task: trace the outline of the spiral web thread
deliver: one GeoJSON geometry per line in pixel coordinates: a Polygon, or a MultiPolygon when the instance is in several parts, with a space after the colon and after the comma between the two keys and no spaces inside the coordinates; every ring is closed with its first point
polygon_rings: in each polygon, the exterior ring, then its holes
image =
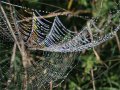
{"type": "MultiPolygon", "coordinates": [[[[58,16],[55,17],[53,21],[45,19],[37,10],[30,10],[16,6],[11,4],[7,5],[8,4],[3,4],[4,10],[5,10],[15,34],[17,38],[19,33],[20,33],[23,40],[24,40],[25,46],[27,46],[30,51],[31,49],[34,53],[35,51],[33,50],[42,50],[38,52],[38,57],[36,54],[36,57],[31,62],[32,64],[27,68],[28,80],[27,85],[28,83],[28,89],[37,90],[38,89],[44,88],[44,86],[49,84],[52,80],[54,86],[58,84],[56,81],[64,79],[73,68],[73,65],[75,58],[81,51],[92,48],[114,37],[114,35],[119,29],[120,28],[119,21],[114,20],[115,17],[120,18],[120,11],[118,10],[117,9],[116,13],[112,12],[109,14],[108,19],[105,20],[103,25],[102,28],[97,25],[98,22],[99,24],[100,18],[101,17],[94,18],[88,21],[86,26],[84,26],[82,30],[78,33],[72,31],[66,28],[60,20],[58,16]],[[15,24],[17,25],[19,32],[16,31],[14,23],[11,17],[10,10],[4,6],[8,6],[11,5],[13,10],[13,15],[15,20],[15,24]],[[27,20],[21,22],[21,20],[23,20],[28,18],[31,17],[32,19],[27,21],[27,20]]],[[[21,68],[17,71],[21,74],[15,74],[13,70],[11,73],[10,64],[10,58],[11,56],[7,55],[9,56],[4,56],[8,58],[4,60],[1,60],[0,65],[0,82],[1,82],[0,86],[2,89],[7,87],[12,88],[11,84],[17,88],[18,85],[22,90],[23,84],[22,82],[17,82],[17,79],[20,80],[24,79],[22,78],[23,74],[22,75],[23,68],[21,68]],[[8,81],[11,80],[10,82],[8,81]]],[[[13,43],[14,41],[8,26],[4,17],[2,13],[0,11],[0,41],[2,42],[13,43]]],[[[19,63],[19,66],[21,66],[21,62],[14,61],[14,63],[19,63]]],[[[8,54],[12,52],[8,52],[6,51],[8,54]]],[[[3,54],[1,54],[1,57],[3,57],[3,54]]],[[[2,47],[0,48],[6,48],[4,47],[0,46],[2,47]]]]}

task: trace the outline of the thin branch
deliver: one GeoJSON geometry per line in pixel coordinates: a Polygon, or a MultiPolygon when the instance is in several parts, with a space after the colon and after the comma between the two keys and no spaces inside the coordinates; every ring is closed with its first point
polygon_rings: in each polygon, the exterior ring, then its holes
{"type": "MultiPolygon", "coordinates": [[[[82,17],[78,16],[78,14],[82,14],[91,13],[91,11],[87,10],[79,10],[75,12],[70,11],[58,12],[49,13],[48,15],[40,16],[37,17],[36,15],[36,18],[42,18],[40,17],[45,18],[51,18],[57,16],[61,16],[68,15],[81,18],[82,17]]],[[[16,22],[21,22],[28,21],[32,20],[32,17],[27,17],[26,19],[20,20],[16,22]]]]}
{"type": "MultiPolygon", "coordinates": [[[[70,14],[73,12],[65,11],[67,12],[64,12],[52,13],[49,14],[44,16],[39,16],[37,17],[36,15],[36,18],[41,18],[39,19],[44,18],[49,18],[57,16],[70,14]]],[[[29,21],[33,19],[32,17],[28,17],[25,19],[17,21],[18,22],[20,22],[29,21]]]]}
{"type": "Polygon", "coordinates": [[[30,65],[30,61],[27,55],[27,51],[26,53],[24,43],[23,41],[19,42],[21,43],[22,55],[22,61],[24,69],[24,75],[23,86],[23,90],[27,90],[27,78],[28,80],[27,69],[28,65],[30,65]]]}
{"type": "Polygon", "coordinates": [[[93,90],[96,90],[94,78],[94,73],[92,68],[91,70],[91,74],[93,87],[93,90]]]}
{"type": "MultiPolygon", "coordinates": [[[[93,51],[95,55],[97,60],[98,60],[99,63],[104,64],[108,69],[108,67],[101,59],[99,55],[93,46],[93,51]]],[[[90,23],[88,21],[87,25],[89,30],[91,40],[93,41],[93,34],[91,30],[90,23]]]]}
{"type": "Polygon", "coordinates": [[[116,32],[115,35],[115,36],[117,43],[119,51],[120,53],[120,43],[119,38],[116,32]]]}
{"type": "Polygon", "coordinates": [[[40,4],[41,4],[52,7],[63,10],[67,11],[66,10],[66,9],[58,6],[46,3],[42,2],[36,2],[40,4]]]}
{"type": "Polygon", "coordinates": [[[9,86],[11,82],[13,77],[14,77],[14,74],[11,73],[13,72],[13,64],[15,59],[16,51],[16,43],[14,43],[12,54],[10,66],[10,74],[11,74],[13,75],[10,77],[9,78],[7,82],[7,86],[9,86]]]}
{"type": "Polygon", "coordinates": [[[53,90],[52,80],[50,83],[50,90],[53,90]]]}

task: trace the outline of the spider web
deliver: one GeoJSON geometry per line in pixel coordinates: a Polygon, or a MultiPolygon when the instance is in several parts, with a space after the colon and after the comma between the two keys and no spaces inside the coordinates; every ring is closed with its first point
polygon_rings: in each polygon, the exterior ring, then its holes
{"type": "MultiPolygon", "coordinates": [[[[106,20],[104,21],[103,28],[97,25],[100,21],[101,17],[93,18],[90,20],[88,20],[87,25],[83,27],[83,29],[78,33],[72,31],[66,28],[60,20],[58,15],[53,19],[55,20],[48,20],[44,18],[41,14],[41,13],[36,10],[28,9],[26,9],[20,6],[14,5],[13,5],[9,3],[5,4],[5,1],[3,5],[3,6],[12,27],[17,38],[18,37],[19,39],[19,33],[24,41],[25,45],[29,50],[33,50],[29,52],[31,55],[36,54],[33,58],[35,59],[30,62],[32,63],[27,69],[28,78],[27,82],[28,86],[27,88],[31,90],[34,89],[39,90],[47,85],[52,81],[53,82],[53,86],[55,86],[60,83],[60,81],[64,80],[72,69],[73,69],[75,59],[79,53],[80,52],[84,50],[92,48],[114,37],[114,34],[118,31],[120,27],[119,22],[115,21],[113,17],[117,17],[120,18],[120,13],[118,9],[116,13],[111,12],[106,20]],[[12,8],[12,12],[15,20],[15,24],[17,25],[18,29],[18,31],[16,31],[14,23],[14,21],[11,17],[11,11],[7,8],[4,6],[9,6],[10,4],[12,8]],[[31,17],[31,18],[32,19],[28,20],[27,19],[31,17]],[[34,50],[38,50],[39,51],[34,51],[34,50]],[[107,27],[110,26],[111,24],[111,27],[107,27]]],[[[10,68],[11,63],[10,59],[11,55],[9,55],[12,51],[12,49],[11,52],[6,51],[6,53],[8,53],[8,56],[4,56],[6,58],[5,60],[1,60],[0,67],[0,80],[1,84],[0,84],[2,88],[12,88],[13,86],[16,88],[19,86],[22,90],[23,85],[22,80],[23,80],[22,76],[24,76],[23,73],[24,69],[20,60],[16,57],[16,61],[15,59],[14,64],[12,71],[10,68]],[[19,70],[14,69],[19,67],[19,70]],[[19,82],[16,81],[19,80],[19,82]],[[11,80],[10,82],[8,81],[11,80]]],[[[14,41],[13,37],[6,22],[5,18],[1,12],[0,13],[0,41],[2,42],[1,46],[4,46],[3,43],[7,44],[9,43],[13,43],[14,41]]],[[[5,47],[1,47],[2,50],[5,50],[5,47]]],[[[3,57],[2,54],[1,53],[1,57],[3,57]]],[[[11,49],[11,47],[7,48],[11,49]]]]}
{"type": "MultiPolygon", "coordinates": [[[[65,79],[67,75],[73,67],[72,66],[73,62],[74,64],[75,54],[67,53],[56,53],[46,52],[42,52],[43,53],[41,57],[36,59],[31,62],[32,64],[32,65],[28,67],[27,71],[28,75],[28,87],[26,88],[37,89],[35,88],[40,89],[42,86],[43,88],[45,84],[49,84],[50,81],[55,82],[55,81],[65,79]]],[[[24,40],[26,46],[30,47],[31,45],[31,43],[37,45],[41,43],[47,41],[43,39],[48,38],[48,35],[47,35],[50,31],[50,27],[44,22],[50,23],[52,23],[51,22],[43,18],[42,17],[37,11],[35,11],[33,12],[25,10],[27,11],[17,9],[14,8],[16,7],[12,7],[13,11],[14,18],[16,22],[15,22],[21,35],[23,40],[24,40]],[[31,16],[32,15],[33,20],[20,22],[19,21],[27,18],[31,16]],[[38,14],[41,18],[39,19],[37,18],[38,14]],[[20,14],[20,12],[25,12],[23,13],[25,14],[20,14]],[[44,35],[43,36],[43,37],[40,36],[44,35]],[[19,13],[18,10],[20,11],[19,13]]],[[[11,70],[10,66],[11,68],[11,63],[10,59],[12,57],[11,55],[8,57],[9,59],[1,61],[1,75],[0,79],[1,84],[1,88],[16,88],[19,86],[22,90],[23,85],[22,80],[23,80],[22,76],[25,76],[21,73],[25,71],[24,70],[21,62],[17,57],[13,64],[14,65],[11,70]],[[19,68],[19,70],[16,70],[16,68],[19,68]],[[19,81],[19,82],[17,81],[18,79],[19,81]],[[18,73],[15,73],[16,72],[18,73]]],[[[7,24],[5,19],[2,14],[1,17],[1,23],[3,23],[4,25],[1,24],[1,28],[5,30],[0,31],[1,36],[0,36],[2,41],[6,44],[8,44],[12,42],[14,42],[14,40],[9,30],[9,27],[7,27],[7,24]],[[9,40],[11,41],[8,41],[9,40]]],[[[15,30],[15,25],[13,25],[13,21],[11,17],[10,16],[10,10],[5,7],[4,8],[5,12],[6,11],[9,20],[16,36],[17,38],[19,33],[15,30]]],[[[52,84],[56,85],[59,83],[54,83],[52,84]]],[[[6,48],[0,47],[4,50],[6,48]]],[[[3,46],[5,45],[0,44],[3,46]]],[[[52,29],[54,26],[52,27],[51,25],[52,29]]],[[[59,31],[58,34],[60,34],[59,31]]],[[[11,48],[10,46],[9,48],[11,48]]],[[[41,50],[40,52],[41,54],[41,50]]],[[[6,53],[8,53],[7,51],[6,53]]]]}

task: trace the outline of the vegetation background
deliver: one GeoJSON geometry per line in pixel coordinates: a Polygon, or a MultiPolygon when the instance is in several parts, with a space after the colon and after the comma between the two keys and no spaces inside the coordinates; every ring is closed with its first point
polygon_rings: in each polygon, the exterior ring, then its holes
{"type": "MultiPolygon", "coordinates": [[[[75,62],[76,66],[70,73],[63,83],[62,83],[57,87],[53,88],[53,90],[120,90],[120,42],[119,40],[120,36],[120,32],[118,32],[114,38],[98,46],[93,49],[86,51],[81,52],[81,53],[75,62]]],[[[32,8],[39,9],[46,11],[53,11],[58,9],[63,8],[72,12],[76,14],[76,15],[92,17],[99,16],[99,14],[102,18],[100,19],[104,19],[108,16],[108,12],[110,9],[114,9],[114,6],[117,6],[115,2],[119,3],[119,0],[11,0],[12,3],[20,5],[25,6],[32,8]],[[54,7],[49,8],[47,7],[54,6],[54,7]],[[43,4],[40,3],[42,2],[43,4]]],[[[79,31],[82,27],[82,26],[86,24],[86,21],[82,19],[79,20],[75,18],[72,18],[72,23],[69,19],[69,23],[64,23],[64,25],[65,25],[72,29],[73,28],[77,27],[76,30],[79,31]]],[[[0,63],[3,63],[5,59],[4,60],[5,56],[7,58],[10,56],[11,52],[11,48],[2,43],[1,45],[0,43],[0,63]],[[7,50],[9,52],[5,53],[1,53],[7,50]]],[[[16,58],[19,62],[19,54],[17,54],[16,58]]],[[[19,66],[18,68],[16,64],[16,69],[17,69],[21,68],[19,66]]],[[[4,68],[5,71],[8,68],[4,68]]],[[[119,10],[120,8],[120,7],[118,8],[119,10]]],[[[1,68],[2,66],[2,65],[0,66],[1,68]]]]}

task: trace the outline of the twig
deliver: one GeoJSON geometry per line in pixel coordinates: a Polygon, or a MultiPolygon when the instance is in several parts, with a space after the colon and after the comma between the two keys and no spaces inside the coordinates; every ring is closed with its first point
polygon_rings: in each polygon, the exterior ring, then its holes
{"type": "Polygon", "coordinates": [[[109,66],[101,60],[101,59],[94,47],[93,46],[93,51],[96,57],[96,58],[100,64],[102,64],[107,68],[109,68],[109,66]]]}
{"type": "MultiPolygon", "coordinates": [[[[84,11],[86,10],[79,10],[75,12],[67,11],[62,12],[58,12],[54,13],[56,12],[50,13],[48,15],[40,16],[36,17],[38,16],[35,17],[40,19],[41,18],[51,18],[57,16],[69,15],[72,16],[81,18],[81,17],[77,15],[83,13],[81,14],[85,13],[83,14],[90,13],[92,12],[88,10],[84,11]]],[[[16,22],[21,22],[28,21],[32,20],[32,17],[27,17],[26,19],[20,20],[16,22]]]]}
{"type": "MultiPolygon", "coordinates": [[[[93,46],[93,51],[99,63],[104,64],[108,69],[108,67],[101,59],[94,47],[93,46]]],[[[89,22],[87,23],[90,35],[91,41],[93,41],[93,34],[91,30],[90,23],[89,22]]]]}
{"type": "Polygon", "coordinates": [[[119,51],[120,53],[120,43],[119,38],[116,32],[115,35],[115,36],[117,43],[119,51]]]}
{"type": "Polygon", "coordinates": [[[27,52],[25,51],[24,42],[23,41],[19,42],[21,43],[22,55],[22,61],[24,69],[24,75],[23,86],[23,90],[27,90],[27,83],[28,79],[27,70],[29,64],[30,66],[30,61],[27,55],[27,52]]]}
{"type": "Polygon", "coordinates": [[[13,63],[15,59],[16,51],[16,43],[14,43],[12,54],[10,66],[10,75],[11,73],[13,75],[11,77],[10,76],[7,82],[7,86],[9,86],[11,82],[13,77],[14,77],[14,74],[13,74],[12,73],[13,69],[13,63]]]}
{"type": "Polygon", "coordinates": [[[53,90],[52,81],[50,83],[50,90],[53,90]]]}
{"type": "MultiPolygon", "coordinates": [[[[65,12],[51,13],[47,15],[41,16],[36,17],[38,16],[35,17],[40,19],[43,18],[49,18],[62,15],[72,14],[73,13],[69,11],[65,11],[65,12]]],[[[33,19],[32,17],[28,17],[25,19],[17,21],[18,22],[20,22],[29,21],[33,19]]]]}
{"type": "Polygon", "coordinates": [[[66,9],[58,6],[46,3],[42,2],[39,2],[37,3],[41,4],[52,7],[63,10],[67,10],[66,9]]]}
{"type": "Polygon", "coordinates": [[[91,74],[93,87],[93,90],[96,90],[95,84],[94,77],[93,69],[91,69],[91,74]]]}

